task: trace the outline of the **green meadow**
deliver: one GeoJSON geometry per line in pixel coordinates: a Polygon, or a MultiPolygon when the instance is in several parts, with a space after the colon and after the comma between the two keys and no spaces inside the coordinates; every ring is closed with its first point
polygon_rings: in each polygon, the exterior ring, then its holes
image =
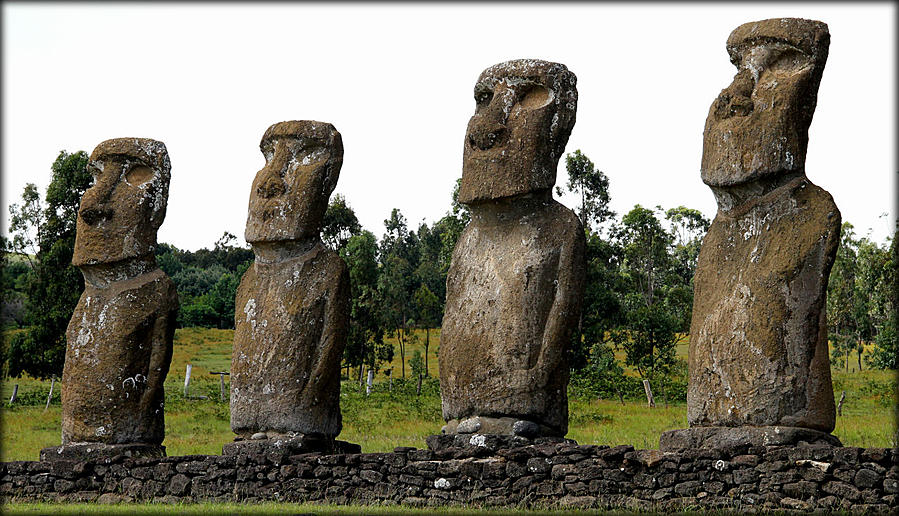
{"type": "MultiPolygon", "coordinates": [[[[439,330],[431,330],[428,360],[429,377],[423,381],[420,395],[416,394],[417,378],[413,379],[408,361],[416,350],[424,353],[424,331],[419,332],[406,350],[406,376],[404,380],[398,348],[392,363],[383,367],[376,376],[372,393],[368,396],[355,380],[343,380],[341,396],[343,430],[339,439],[360,444],[364,452],[390,451],[397,446],[425,447],[424,437],[440,432],[442,424],[438,379],[439,330]]],[[[187,328],[176,331],[172,364],[166,383],[166,445],[168,455],[220,454],[222,445],[233,438],[229,425],[226,376],[225,402],[220,400],[219,376],[209,373],[229,370],[233,330],[187,328]],[[192,365],[189,399],[184,396],[185,368],[188,363],[192,365]]],[[[622,404],[617,400],[573,398],[569,400],[570,421],[568,437],[582,444],[631,445],[637,448],[656,448],[661,431],[687,427],[685,403],[666,404],[657,399],[657,407],[649,408],[645,400],[629,399],[622,404]]],[[[834,432],[846,446],[875,447],[896,447],[896,375],[890,371],[833,370],[835,399],[846,390],[846,398],[834,432]]],[[[58,381],[49,408],[44,409],[51,382],[24,377],[5,380],[2,386],[0,461],[37,460],[40,448],[59,445],[61,432],[58,381]],[[10,407],[6,405],[15,383],[19,385],[19,402],[10,407]]],[[[679,356],[686,357],[688,343],[685,339],[678,347],[679,356]]],[[[350,377],[358,378],[358,371],[353,370],[350,377]]],[[[852,355],[850,364],[857,363],[852,355]]]]}

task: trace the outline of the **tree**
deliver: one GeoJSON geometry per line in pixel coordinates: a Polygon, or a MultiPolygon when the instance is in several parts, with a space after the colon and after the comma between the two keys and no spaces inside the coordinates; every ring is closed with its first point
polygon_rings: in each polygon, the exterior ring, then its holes
{"type": "Polygon", "coordinates": [[[882,310],[886,315],[885,319],[876,336],[872,352],[867,359],[871,366],[882,369],[899,369],[899,228],[893,234],[888,256],[890,260],[885,264],[882,282],[884,295],[882,299],[882,310]]]}
{"type": "Polygon", "coordinates": [[[28,297],[25,307],[25,322],[29,328],[11,338],[7,352],[9,375],[18,376],[24,372],[39,378],[61,374],[65,356],[66,342],[65,332],[70,318],[84,288],[83,278],[79,270],[71,264],[74,247],[77,213],[81,197],[92,184],[93,179],[87,169],[89,157],[83,150],[72,154],[62,150],[51,167],[52,175],[46,194],[46,208],[36,209],[34,184],[27,186],[23,195],[23,206],[10,208],[12,213],[10,231],[14,245],[25,245],[30,241],[37,244],[33,273],[26,289],[28,297]],[[31,228],[36,229],[36,240],[32,240],[28,233],[31,228]],[[24,217],[17,220],[16,215],[24,217]]]}
{"type": "Polygon", "coordinates": [[[600,358],[606,357],[612,333],[622,322],[623,315],[620,299],[625,288],[619,270],[621,249],[613,242],[602,238],[598,233],[587,231],[586,238],[586,269],[585,288],[581,320],[581,333],[573,335],[573,342],[568,346],[569,364],[572,369],[580,369],[600,358]]]}
{"type": "Polygon", "coordinates": [[[393,357],[393,348],[383,342],[384,331],[379,312],[382,303],[378,289],[378,281],[379,271],[377,259],[377,242],[373,233],[364,230],[360,234],[351,236],[348,240],[346,246],[340,249],[340,255],[347,265],[349,271],[351,296],[350,324],[344,356],[348,378],[350,367],[359,367],[359,380],[361,383],[364,366],[375,369],[379,361],[390,361],[393,357]]]}
{"type": "Polygon", "coordinates": [[[429,346],[429,337],[430,329],[439,325],[440,321],[439,317],[440,313],[440,304],[436,295],[423,283],[415,293],[414,297],[414,301],[418,314],[418,325],[426,330],[424,361],[424,373],[427,378],[429,375],[427,361],[429,346]]]}
{"type": "Polygon", "coordinates": [[[672,263],[675,283],[669,293],[669,297],[672,307],[676,310],[678,321],[677,327],[679,332],[688,332],[691,324],[693,299],[693,279],[703,238],[712,223],[697,210],[680,206],[666,211],[664,216],[670,225],[673,238],[672,263]]]}
{"type": "Polygon", "coordinates": [[[848,358],[854,343],[857,330],[857,322],[856,313],[858,303],[856,297],[857,247],[858,241],[854,238],[853,225],[845,221],[841,228],[840,242],[830,274],[828,284],[826,306],[826,314],[828,326],[829,339],[831,344],[831,362],[837,366],[845,366],[848,372],[849,362],[848,358]]]}
{"type": "Polygon", "coordinates": [[[677,340],[678,316],[669,296],[672,284],[671,250],[673,238],[665,229],[653,211],[637,205],[622,218],[621,224],[613,229],[613,234],[621,248],[622,259],[621,269],[627,290],[621,302],[624,316],[624,326],[615,332],[612,338],[616,345],[624,348],[626,352],[626,364],[636,368],[641,377],[651,379],[658,373],[666,373],[674,363],[674,353],[677,340]]]}
{"type": "MultiPolygon", "coordinates": [[[[567,189],[579,195],[581,201],[577,211],[581,222],[584,228],[592,228],[594,223],[600,224],[615,215],[608,207],[610,199],[609,190],[609,180],[603,171],[597,169],[592,161],[578,149],[574,152],[566,155],[566,169],[568,173],[567,189]]],[[[562,188],[557,188],[557,194],[562,195],[562,188]]]]}
{"type": "Polygon", "coordinates": [[[41,203],[39,191],[34,183],[27,183],[22,196],[22,204],[12,204],[9,208],[10,217],[9,234],[13,237],[6,242],[4,249],[25,256],[31,267],[36,267],[32,257],[38,253],[37,232],[43,220],[44,208],[41,203]]]}
{"type": "Polygon", "coordinates": [[[336,194],[330,202],[324,215],[321,236],[324,243],[334,250],[338,250],[346,246],[347,242],[351,237],[360,233],[362,229],[357,217],[355,213],[342,195],[336,194]]]}
{"type": "Polygon", "coordinates": [[[383,301],[381,313],[386,326],[392,328],[399,344],[402,376],[405,379],[405,354],[407,341],[411,333],[410,319],[413,319],[414,312],[413,297],[416,286],[416,278],[413,272],[417,270],[419,259],[419,241],[416,234],[408,231],[405,218],[398,209],[394,208],[389,219],[384,221],[386,231],[380,246],[381,269],[378,280],[378,290],[383,301]]]}
{"type": "MultiPolygon", "coordinates": [[[[609,181],[606,175],[595,167],[594,163],[578,149],[574,152],[566,155],[566,169],[568,173],[567,189],[580,197],[580,203],[576,211],[584,229],[587,242],[586,254],[587,266],[587,274],[582,312],[578,322],[578,330],[574,334],[568,348],[569,365],[573,369],[579,369],[585,366],[593,353],[592,347],[605,345],[607,332],[618,307],[611,290],[615,282],[610,280],[617,274],[610,269],[613,249],[607,242],[601,239],[594,226],[603,223],[615,215],[609,208],[609,181]]],[[[557,194],[562,195],[563,191],[561,187],[557,187],[557,194]]]]}

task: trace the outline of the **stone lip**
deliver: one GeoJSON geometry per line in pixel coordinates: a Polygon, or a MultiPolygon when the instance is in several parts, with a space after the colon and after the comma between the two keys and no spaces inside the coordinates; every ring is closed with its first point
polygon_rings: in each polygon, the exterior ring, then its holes
{"type": "Polygon", "coordinates": [[[59,446],[44,448],[40,451],[40,461],[80,461],[113,462],[117,457],[132,458],[158,458],[166,456],[165,446],[141,443],[111,444],[85,442],[81,443],[71,443],[59,446]]]}
{"type": "Polygon", "coordinates": [[[723,449],[736,448],[744,446],[771,446],[796,445],[802,442],[809,444],[824,444],[842,448],[842,442],[836,437],[827,433],[807,428],[782,426],[772,426],[758,427],[744,426],[742,427],[697,427],[667,431],[661,434],[659,450],[664,451],[683,451],[697,449],[723,449]]]}
{"type": "Polygon", "coordinates": [[[450,435],[431,435],[426,437],[426,444],[431,451],[438,452],[456,450],[460,452],[475,452],[492,453],[498,450],[517,448],[534,445],[563,444],[577,446],[577,441],[561,437],[540,437],[532,439],[519,436],[490,434],[452,434],[450,435]]]}
{"type": "Polygon", "coordinates": [[[230,456],[252,454],[266,454],[271,452],[284,453],[291,455],[318,452],[332,454],[346,454],[361,453],[361,445],[319,436],[303,435],[289,436],[285,435],[262,439],[241,440],[225,444],[222,452],[222,456],[230,456]]]}

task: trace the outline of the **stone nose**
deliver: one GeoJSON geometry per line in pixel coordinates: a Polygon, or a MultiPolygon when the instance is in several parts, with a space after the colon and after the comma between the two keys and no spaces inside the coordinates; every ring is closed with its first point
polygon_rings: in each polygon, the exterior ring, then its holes
{"type": "Polygon", "coordinates": [[[716,114],[717,118],[722,120],[737,116],[747,116],[753,111],[754,107],[752,99],[752,92],[755,83],[749,70],[744,69],[737,74],[731,84],[719,96],[716,102],[716,114]]]}
{"type": "Polygon", "coordinates": [[[289,153],[283,145],[276,145],[273,156],[262,171],[262,176],[256,188],[257,195],[266,199],[276,197],[286,192],[286,185],[282,177],[288,164],[289,157],[289,153]]]}
{"type": "Polygon", "coordinates": [[[472,118],[468,138],[470,145],[481,150],[486,150],[494,147],[502,141],[508,130],[507,125],[508,119],[516,100],[515,91],[501,82],[495,85],[492,98],[487,106],[480,111],[472,118]]]}
{"type": "Polygon", "coordinates": [[[112,209],[104,207],[93,207],[91,208],[82,209],[80,213],[81,218],[89,225],[93,226],[103,221],[112,219],[113,213],[112,209]]]}
{"type": "Polygon", "coordinates": [[[272,170],[271,167],[266,167],[263,179],[257,186],[257,195],[266,199],[279,196],[285,193],[286,189],[284,182],[279,173],[272,170]]]}
{"type": "Polygon", "coordinates": [[[79,216],[89,225],[94,225],[105,220],[111,219],[114,213],[112,209],[109,205],[112,194],[118,181],[118,177],[114,177],[111,175],[100,175],[96,180],[95,184],[85,192],[79,207],[79,216]]]}
{"type": "Polygon", "coordinates": [[[506,127],[500,124],[487,121],[480,123],[475,122],[469,133],[468,139],[471,146],[483,150],[487,150],[494,147],[502,138],[506,131],[506,127]]]}

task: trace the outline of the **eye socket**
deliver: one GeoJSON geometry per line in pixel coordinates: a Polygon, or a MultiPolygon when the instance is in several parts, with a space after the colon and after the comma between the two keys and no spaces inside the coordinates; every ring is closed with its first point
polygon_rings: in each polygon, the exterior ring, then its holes
{"type": "Polygon", "coordinates": [[[95,183],[99,176],[102,172],[102,169],[96,166],[97,165],[93,162],[92,162],[88,165],[87,169],[93,178],[95,183]]]}
{"type": "Polygon", "coordinates": [[[474,97],[478,108],[483,107],[487,105],[492,101],[494,94],[493,89],[487,85],[479,84],[475,89],[474,97]]]}
{"type": "Polygon", "coordinates": [[[151,180],[154,176],[153,170],[149,167],[142,165],[135,165],[126,173],[125,178],[128,183],[135,186],[143,184],[151,180]]]}
{"type": "Polygon", "coordinates": [[[545,106],[551,101],[552,97],[551,92],[544,86],[535,85],[527,90],[522,96],[519,102],[521,106],[527,109],[534,109],[545,106]]]}
{"type": "Polygon", "coordinates": [[[811,57],[796,49],[784,49],[771,57],[768,64],[768,69],[776,73],[795,73],[800,71],[811,65],[811,57]]]}

